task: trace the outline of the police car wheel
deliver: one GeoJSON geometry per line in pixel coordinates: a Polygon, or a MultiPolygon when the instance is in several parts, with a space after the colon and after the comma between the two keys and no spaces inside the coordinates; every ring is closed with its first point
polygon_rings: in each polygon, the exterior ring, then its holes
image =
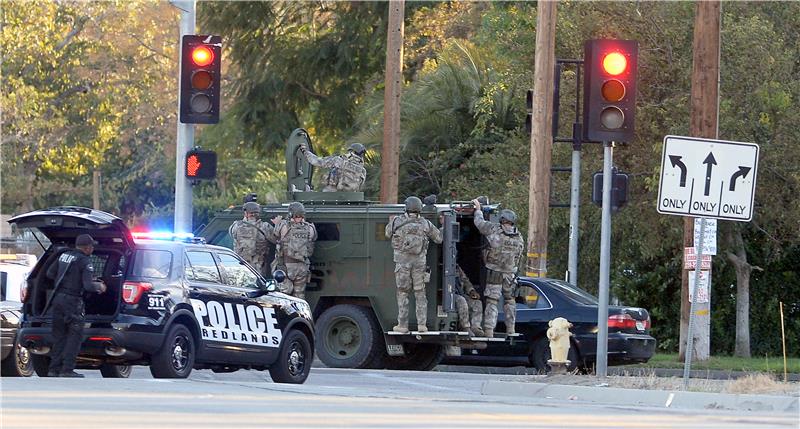
{"type": "MultiPolygon", "coordinates": [[[[548,339],[546,338],[541,338],[534,343],[530,359],[532,364],[540,374],[546,374],[550,372],[550,367],[547,363],[547,360],[551,359],[551,352],[548,339]]],[[[575,371],[578,367],[578,355],[574,343],[571,343],[567,358],[570,362],[567,368],[568,371],[575,371]]]]}
{"type": "Polygon", "coordinates": [[[100,372],[103,378],[128,378],[132,371],[132,365],[123,365],[103,364],[100,368],[100,372]]]}
{"type": "Polygon", "coordinates": [[[185,325],[177,324],[170,329],[161,348],[152,358],[150,368],[151,374],[156,378],[184,378],[188,377],[192,370],[194,364],[195,354],[195,348],[192,335],[185,325]]]}
{"type": "Polygon", "coordinates": [[[18,344],[16,344],[14,351],[8,355],[6,359],[2,361],[2,376],[7,377],[28,377],[32,375],[34,371],[31,355],[27,349],[18,344]]]}
{"type": "Polygon", "coordinates": [[[279,356],[275,363],[269,368],[270,375],[273,381],[279,383],[285,383],[300,384],[304,383],[308,376],[313,358],[310,342],[304,333],[297,330],[292,330],[284,339],[279,352],[279,356]]]}

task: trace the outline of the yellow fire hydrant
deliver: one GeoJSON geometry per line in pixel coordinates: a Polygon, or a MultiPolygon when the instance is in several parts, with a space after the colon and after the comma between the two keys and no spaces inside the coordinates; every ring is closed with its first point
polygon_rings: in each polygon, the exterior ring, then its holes
{"type": "Polygon", "coordinates": [[[569,321],[561,317],[549,321],[549,328],[546,334],[550,341],[551,359],[546,362],[551,368],[551,374],[566,374],[567,368],[571,362],[567,358],[570,345],[570,338],[572,335],[569,330],[573,325],[569,321]]]}

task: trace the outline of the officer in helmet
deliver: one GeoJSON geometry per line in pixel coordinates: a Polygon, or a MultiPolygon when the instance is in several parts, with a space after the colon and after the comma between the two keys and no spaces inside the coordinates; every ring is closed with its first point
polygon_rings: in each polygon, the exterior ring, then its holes
{"type": "Polygon", "coordinates": [[[299,148],[310,164],[319,167],[323,167],[329,169],[323,180],[324,184],[323,192],[334,192],[338,191],[351,192],[357,192],[362,190],[366,177],[366,170],[364,166],[364,156],[367,150],[362,144],[356,143],[350,145],[346,154],[329,156],[322,158],[317,156],[310,151],[304,142],[299,148]]]}
{"type": "Polygon", "coordinates": [[[481,202],[476,199],[472,201],[475,206],[474,223],[477,228],[485,237],[488,244],[483,251],[483,259],[487,274],[486,279],[486,287],[484,293],[486,300],[484,312],[484,332],[487,337],[493,337],[498,315],[498,303],[501,292],[504,298],[504,311],[507,334],[515,334],[515,305],[514,292],[516,285],[516,275],[521,256],[524,249],[524,240],[515,225],[516,221],[516,215],[512,210],[502,209],[499,215],[499,223],[485,220],[481,208],[481,202]]]}
{"type": "Polygon", "coordinates": [[[412,196],[405,199],[405,214],[398,216],[391,216],[385,230],[385,236],[390,239],[394,254],[398,309],[398,325],[393,327],[394,332],[408,333],[409,293],[413,290],[415,298],[417,326],[419,332],[429,331],[426,325],[427,319],[427,300],[425,287],[430,275],[426,265],[426,255],[430,240],[438,244],[442,243],[442,230],[437,228],[428,220],[420,216],[423,205],[418,197],[412,196]]]}
{"type": "MultiPolygon", "coordinates": [[[[243,206],[244,215],[243,219],[235,221],[228,230],[234,242],[234,251],[259,271],[262,275],[266,273],[266,259],[270,242],[276,242],[273,236],[274,226],[269,222],[264,222],[259,219],[261,210],[261,206],[257,203],[253,201],[248,201],[243,206]]],[[[280,215],[272,220],[277,224],[281,219],[280,215]]]]}
{"type": "Polygon", "coordinates": [[[288,218],[280,222],[275,228],[276,254],[273,268],[286,271],[286,279],[279,285],[282,292],[304,299],[306,286],[310,279],[310,258],[313,253],[314,243],[317,238],[317,232],[314,224],[305,220],[305,206],[299,202],[291,202],[288,207],[288,218]]]}

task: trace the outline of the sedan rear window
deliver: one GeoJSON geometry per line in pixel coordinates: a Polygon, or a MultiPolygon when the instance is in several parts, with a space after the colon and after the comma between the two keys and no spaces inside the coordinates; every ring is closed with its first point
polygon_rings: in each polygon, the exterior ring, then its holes
{"type": "Polygon", "coordinates": [[[172,263],[172,253],[164,250],[137,250],[134,259],[132,271],[132,276],[157,279],[164,279],[169,276],[172,263]]]}
{"type": "Polygon", "coordinates": [[[598,301],[597,298],[585,291],[566,282],[554,280],[549,280],[548,283],[553,287],[558,290],[567,298],[579,304],[588,305],[598,305],[598,301]]]}

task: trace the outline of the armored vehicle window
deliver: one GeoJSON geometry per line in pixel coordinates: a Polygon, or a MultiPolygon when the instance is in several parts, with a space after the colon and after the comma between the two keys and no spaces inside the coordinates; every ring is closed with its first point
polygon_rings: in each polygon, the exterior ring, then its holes
{"type": "Polygon", "coordinates": [[[385,230],[387,223],[388,222],[383,222],[381,223],[376,223],[375,236],[375,240],[378,241],[386,241],[390,240],[385,236],[385,230]]]}
{"type": "Polygon", "coordinates": [[[233,240],[229,233],[227,229],[225,230],[217,231],[208,241],[209,244],[217,245],[231,249],[233,248],[233,240]]]}
{"type": "Polygon", "coordinates": [[[226,284],[237,287],[246,288],[257,288],[257,275],[248,268],[243,261],[231,255],[223,253],[219,253],[220,263],[225,273],[226,280],[226,284]]]}
{"type": "Polygon", "coordinates": [[[335,223],[322,223],[314,222],[317,232],[318,236],[317,241],[339,241],[340,239],[339,224],[335,223]]]}
{"type": "Polygon", "coordinates": [[[191,251],[186,253],[192,270],[186,270],[187,278],[189,280],[202,281],[206,282],[221,283],[221,277],[217,265],[213,258],[212,254],[208,252],[191,251]]]}
{"type": "Polygon", "coordinates": [[[137,250],[133,260],[132,276],[159,279],[164,279],[168,277],[170,273],[172,262],[172,252],[161,250],[137,250]]]}

